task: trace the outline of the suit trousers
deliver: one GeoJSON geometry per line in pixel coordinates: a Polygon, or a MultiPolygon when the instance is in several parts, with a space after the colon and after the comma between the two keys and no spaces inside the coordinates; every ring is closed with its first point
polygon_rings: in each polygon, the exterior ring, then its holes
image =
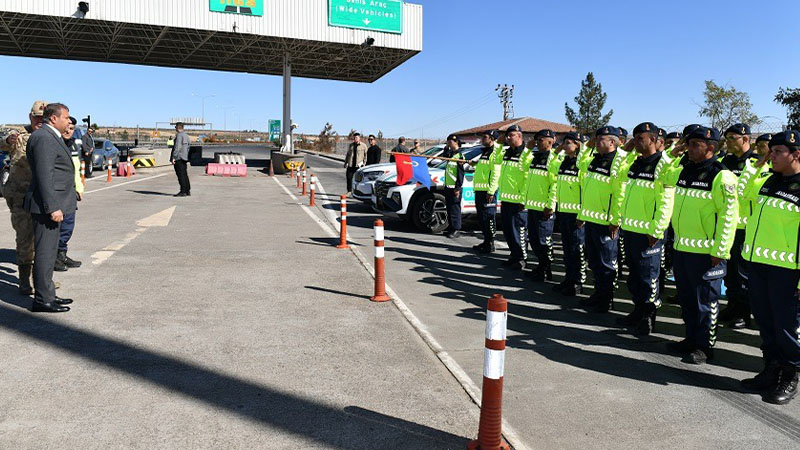
{"type": "Polygon", "coordinates": [[[179,182],[180,188],[180,193],[189,194],[191,189],[187,168],[188,161],[184,160],[175,160],[174,168],[179,182]]]}
{"type": "MultiPolygon", "coordinates": [[[[722,281],[722,276],[710,278],[705,275],[712,268],[710,255],[685,252],[675,250],[674,255],[673,266],[678,296],[686,329],[686,339],[692,344],[701,349],[709,349],[716,343],[716,331],[719,312],[719,299],[722,281]]],[[[720,262],[720,269],[726,269],[726,261],[720,262]]]]}
{"type": "Polygon", "coordinates": [[[552,237],[555,220],[555,213],[546,220],[543,211],[530,209],[528,212],[528,235],[534,255],[536,256],[539,266],[546,268],[551,267],[553,254],[552,237]]]}
{"type": "Polygon", "coordinates": [[[737,229],[735,235],[733,245],[731,251],[731,257],[728,263],[728,271],[724,279],[729,304],[739,304],[747,309],[750,305],[748,295],[748,276],[747,274],[748,262],[743,259],[741,254],[746,234],[745,229],[737,229]]]}
{"type": "Polygon", "coordinates": [[[496,194],[491,198],[486,191],[475,191],[475,204],[481,230],[483,234],[484,243],[489,243],[494,241],[496,230],[496,214],[497,210],[496,201],[496,194]],[[492,199],[491,203],[488,201],[492,199]]]}
{"type": "Polygon", "coordinates": [[[60,228],[59,223],[52,221],[49,214],[32,214],[34,233],[35,248],[33,274],[33,282],[35,291],[34,302],[43,303],[52,303],[55,299],[55,286],[53,280],[53,273],[57,255],[60,235],[60,228]]]}
{"type": "Polygon", "coordinates": [[[527,211],[522,204],[503,202],[501,206],[501,213],[503,233],[511,254],[511,259],[519,261],[523,261],[527,259],[527,244],[526,240],[527,218],[527,211]]]}
{"type": "Polygon", "coordinates": [[[800,320],[798,316],[800,309],[800,302],[796,293],[800,271],[757,263],[750,263],[749,267],[751,276],[749,294],[753,315],[759,326],[759,330],[762,340],[761,349],[766,360],[776,361],[782,365],[800,368],[800,342],[797,337],[800,332],[800,320]]]}

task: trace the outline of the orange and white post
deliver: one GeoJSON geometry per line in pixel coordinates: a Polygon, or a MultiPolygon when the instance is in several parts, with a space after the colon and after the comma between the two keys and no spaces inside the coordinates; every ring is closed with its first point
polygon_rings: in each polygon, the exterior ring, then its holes
{"type": "Polygon", "coordinates": [[[479,424],[478,439],[470,442],[467,450],[509,450],[509,445],[502,439],[502,398],[507,325],[507,301],[501,294],[495,294],[488,302],[485,338],[484,367],[482,397],[479,424]]]}
{"type": "Polygon", "coordinates": [[[126,178],[130,178],[132,175],[132,167],[131,163],[130,150],[127,157],[127,158],[125,170],[126,174],[126,178]]]}
{"type": "Polygon", "coordinates": [[[374,302],[384,302],[392,300],[386,293],[385,286],[385,263],[384,258],[385,254],[384,241],[384,224],[381,219],[377,219],[374,223],[374,244],[375,252],[374,267],[375,275],[374,294],[370,300],[374,302]]]}
{"type": "Polygon", "coordinates": [[[85,160],[81,157],[80,173],[81,181],[85,187],[85,160]]]}
{"type": "Polygon", "coordinates": [[[306,197],[307,193],[307,175],[306,170],[303,170],[302,177],[302,190],[301,195],[306,197]]]}
{"type": "Polygon", "coordinates": [[[312,172],[310,175],[310,185],[309,202],[309,206],[315,206],[315,198],[316,182],[316,178],[315,176],[312,172]]]}
{"type": "Polygon", "coordinates": [[[300,189],[301,185],[301,172],[299,169],[296,174],[296,178],[297,188],[300,189]]]}
{"type": "Polygon", "coordinates": [[[350,247],[347,243],[347,233],[346,229],[347,219],[347,199],[346,195],[341,195],[340,206],[341,215],[340,222],[340,242],[336,248],[341,249],[347,249],[350,247]]]}
{"type": "Polygon", "coordinates": [[[288,177],[291,179],[294,178],[294,166],[290,166],[290,173],[288,177]]]}
{"type": "Polygon", "coordinates": [[[112,181],[112,177],[113,161],[111,157],[108,158],[107,171],[107,182],[111,182],[112,181]]]}

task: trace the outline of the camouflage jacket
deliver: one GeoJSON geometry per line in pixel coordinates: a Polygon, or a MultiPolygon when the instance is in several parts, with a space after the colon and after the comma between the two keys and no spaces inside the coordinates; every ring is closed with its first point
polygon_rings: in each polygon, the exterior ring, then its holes
{"type": "Polygon", "coordinates": [[[8,195],[14,193],[20,193],[23,195],[27,190],[32,176],[31,171],[26,155],[26,146],[31,134],[31,130],[30,126],[26,126],[24,131],[17,134],[17,141],[12,145],[7,143],[5,137],[0,142],[0,148],[8,152],[11,164],[9,179],[5,187],[6,191],[10,191],[8,195]]]}

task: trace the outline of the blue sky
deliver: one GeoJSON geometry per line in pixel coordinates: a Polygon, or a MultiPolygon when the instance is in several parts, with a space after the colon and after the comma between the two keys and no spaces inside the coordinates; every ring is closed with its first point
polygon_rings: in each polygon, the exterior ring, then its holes
{"type": "MultiPolygon", "coordinates": [[[[785,121],[785,110],[772,100],[780,86],[800,87],[800,0],[775,0],[761,3],[733,0],[651,2],[631,1],[465,1],[423,0],[424,12],[424,51],[374,84],[302,79],[293,80],[293,117],[303,133],[318,133],[329,120],[339,132],[346,133],[351,129],[388,135],[442,137],[452,131],[503,119],[502,108],[493,90],[498,83],[515,84],[515,113],[564,123],[564,101],[572,102],[586,73],[592,70],[608,95],[606,109],[614,108],[613,123],[630,129],[637,123],[650,120],[664,127],[704,121],[696,116],[706,78],[750,93],[755,112],[769,122],[785,121]]],[[[100,125],[150,126],[174,116],[201,116],[201,100],[191,93],[217,96],[206,100],[206,119],[221,128],[225,121],[223,107],[228,107],[227,128],[266,129],[268,119],[281,117],[281,77],[0,56],[0,81],[4,87],[0,123],[23,123],[34,98],[65,102],[77,116],[90,113],[100,125]],[[66,72],[70,81],[48,86],[46,73],[66,72]]]]}

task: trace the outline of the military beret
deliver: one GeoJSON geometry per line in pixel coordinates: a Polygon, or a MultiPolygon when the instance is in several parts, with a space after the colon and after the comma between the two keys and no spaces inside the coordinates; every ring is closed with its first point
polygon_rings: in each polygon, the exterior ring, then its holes
{"type": "Polygon", "coordinates": [[[780,145],[784,145],[793,149],[793,150],[797,150],[800,146],[800,132],[795,130],[787,130],[782,132],[774,134],[772,138],[769,143],[770,148],[774,146],[780,145]]]}
{"type": "Polygon", "coordinates": [[[76,125],[77,123],[77,119],[74,117],[70,116],[69,119],[72,125],[76,125]]]}
{"type": "Polygon", "coordinates": [[[625,129],[621,127],[618,128],[619,136],[622,136],[627,137],[628,135],[628,131],[625,129]]]}
{"type": "Polygon", "coordinates": [[[768,133],[760,135],[756,140],[756,143],[763,142],[768,142],[772,139],[773,135],[774,134],[768,133]]]}
{"type": "Polygon", "coordinates": [[[659,129],[654,123],[650,122],[645,122],[636,126],[633,131],[633,135],[635,136],[641,133],[650,132],[657,132],[659,129]]]}
{"type": "Polygon", "coordinates": [[[611,126],[600,127],[595,133],[595,136],[598,137],[608,135],[619,137],[620,137],[620,131],[618,128],[611,126]]]}
{"type": "Polygon", "coordinates": [[[576,132],[570,132],[565,134],[564,139],[564,140],[569,139],[574,141],[578,143],[582,142],[581,136],[576,132]]]}
{"type": "Polygon", "coordinates": [[[523,129],[518,125],[513,125],[509,127],[508,127],[506,131],[506,134],[508,134],[512,132],[518,132],[522,133],[523,131],[523,129]]]}
{"type": "Polygon", "coordinates": [[[702,126],[698,124],[690,124],[683,129],[683,135],[688,137],[691,133],[702,126]]]}
{"type": "Polygon", "coordinates": [[[460,139],[455,134],[451,134],[447,137],[447,141],[453,141],[460,142],[460,139]]]}
{"type": "Polygon", "coordinates": [[[497,140],[498,139],[500,135],[498,131],[496,130],[492,130],[490,131],[486,131],[481,134],[484,136],[488,136],[492,138],[493,140],[497,140]]]}
{"type": "Polygon", "coordinates": [[[680,132],[671,132],[666,135],[666,139],[679,139],[683,137],[683,134],[680,132]]]}
{"type": "Polygon", "coordinates": [[[726,135],[730,133],[742,135],[749,135],[751,131],[750,126],[746,124],[738,123],[727,128],[724,134],[726,135]]]}
{"type": "Polygon", "coordinates": [[[711,127],[706,127],[700,126],[700,127],[691,132],[687,137],[687,140],[695,139],[699,139],[715,141],[720,141],[720,135],[719,131],[715,128],[711,127]]]}
{"type": "Polygon", "coordinates": [[[548,129],[543,129],[535,133],[535,138],[541,138],[539,137],[550,138],[556,138],[555,134],[552,130],[548,129]]]}

